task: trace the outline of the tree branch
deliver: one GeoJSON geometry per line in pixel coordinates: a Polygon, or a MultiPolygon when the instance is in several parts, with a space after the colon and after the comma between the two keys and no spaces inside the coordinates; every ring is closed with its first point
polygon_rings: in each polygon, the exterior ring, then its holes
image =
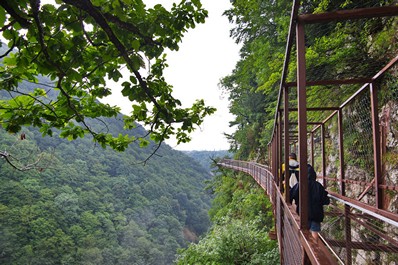
{"type": "Polygon", "coordinates": [[[52,61],[52,60],[47,50],[47,46],[45,45],[43,28],[41,22],[39,18],[39,14],[40,0],[30,0],[30,2],[32,9],[34,20],[36,25],[38,29],[39,41],[42,48],[42,50],[46,58],[51,65],[56,69],[57,69],[60,74],[64,76],[65,74],[63,70],[59,67],[59,65],[52,61]]]}
{"type": "Polygon", "coordinates": [[[121,42],[117,37],[111,28],[103,15],[90,1],[86,0],[63,0],[63,2],[74,6],[87,12],[98,24],[104,31],[107,35],[109,39],[115,46],[117,50],[118,50],[130,69],[136,77],[140,85],[144,92],[150,100],[156,107],[160,111],[167,117],[170,116],[169,112],[161,106],[160,106],[147,84],[142,77],[138,70],[135,69],[133,62],[129,57],[128,50],[121,42]]]}
{"type": "MultiPolygon", "coordinates": [[[[35,169],[39,170],[41,172],[45,169],[49,168],[49,166],[47,165],[42,165],[39,163],[43,160],[44,156],[44,154],[42,151],[38,156],[38,157],[34,162],[23,165],[22,161],[30,160],[28,159],[33,156],[33,151],[26,157],[17,158],[10,153],[6,151],[0,151],[0,158],[3,158],[10,166],[19,171],[26,171],[30,170],[35,169]],[[17,163],[13,162],[15,161],[19,163],[17,163]]],[[[11,148],[15,146],[19,141],[25,140],[25,134],[23,133],[21,134],[21,138],[20,140],[18,139],[12,144],[11,148]]],[[[53,156],[53,153],[50,155],[53,156]]]]}
{"type": "Polygon", "coordinates": [[[28,28],[31,24],[31,22],[27,19],[19,15],[8,2],[7,0],[4,0],[0,1],[0,6],[2,6],[16,21],[17,22],[24,28],[28,28]]]}
{"type": "Polygon", "coordinates": [[[137,27],[136,27],[130,23],[125,22],[121,20],[117,17],[113,16],[114,15],[107,13],[103,13],[104,17],[110,22],[114,23],[115,24],[120,28],[122,28],[135,34],[139,36],[144,40],[146,44],[154,46],[157,45],[161,45],[161,43],[156,41],[149,37],[142,34],[137,27]]]}
{"type": "Polygon", "coordinates": [[[16,46],[17,44],[14,37],[14,41],[13,39],[12,45],[4,54],[0,55],[0,59],[4,58],[8,56],[11,51],[12,53],[12,51],[16,46]]]}

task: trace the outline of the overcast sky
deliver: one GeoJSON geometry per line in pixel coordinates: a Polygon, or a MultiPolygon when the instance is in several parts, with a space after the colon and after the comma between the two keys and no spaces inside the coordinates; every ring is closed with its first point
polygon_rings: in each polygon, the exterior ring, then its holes
{"type": "MultiPolygon", "coordinates": [[[[177,52],[168,52],[167,61],[169,66],[164,73],[167,82],[173,86],[173,96],[181,100],[184,107],[189,107],[197,99],[204,99],[207,105],[212,106],[217,108],[217,112],[211,116],[206,118],[203,124],[191,135],[193,140],[189,143],[177,145],[175,140],[169,140],[165,142],[172,147],[179,150],[227,150],[229,145],[223,134],[226,133],[232,133],[233,129],[229,128],[229,123],[233,118],[228,109],[228,97],[224,95],[218,85],[220,78],[230,74],[239,58],[239,47],[229,36],[229,32],[232,27],[227,18],[221,14],[231,6],[229,0],[202,0],[203,7],[208,10],[209,14],[205,24],[201,24],[187,32],[177,52]]],[[[167,8],[171,6],[171,3],[179,1],[167,0],[143,0],[148,6],[152,6],[156,3],[160,3],[167,8]]],[[[127,114],[130,103],[119,99],[117,102],[127,114]]]]}

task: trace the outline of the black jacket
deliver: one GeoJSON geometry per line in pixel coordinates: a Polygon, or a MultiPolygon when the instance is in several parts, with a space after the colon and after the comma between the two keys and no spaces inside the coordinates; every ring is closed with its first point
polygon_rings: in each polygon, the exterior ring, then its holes
{"type": "MultiPolygon", "coordinates": [[[[328,193],[322,185],[322,184],[316,181],[316,174],[312,166],[308,164],[308,186],[309,196],[308,201],[309,205],[308,212],[309,217],[309,221],[322,222],[324,218],[324,214],[323,205],[327,205],[331,202],[328,196],[328,193]]],[[[296,210],[299,214],[299,182],[290,190],[290,204],[294,199],[297,206],[296,210]]]]}

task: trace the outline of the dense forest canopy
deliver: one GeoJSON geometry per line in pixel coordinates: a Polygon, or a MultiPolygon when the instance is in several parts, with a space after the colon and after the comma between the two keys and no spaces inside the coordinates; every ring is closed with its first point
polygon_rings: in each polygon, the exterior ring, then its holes
{"type": "Polygon", "coordinates": [[[104,126],[98,131],[93,128],[88,119],[99,119],[103,117],[116,117],[120,108],[100,103],[99,99],[112,94],[112,88],[108,86],[107,80],[118,82],[123,89],[122,94],[131,101],[133,112],[124,118],[124,126],[128,129],[134,128],[138,121],[149,130],[151,139],[159,143],[175,134],[178,143],[190,140],[189,133],[202,123],[204,117],[215,112],[214,108],[205,106],[203,100],[199,100],[189,108],[182,108],[180,101],[172,96],[172,86],[168,84],[163,76],[163,71],[167,64],[165,50],[178,50],[179,43],[187,30],[205,21],[207,14],[198,0],[188,2],[184,0],[175,5],[168,11],[161,4],[148,9],[142,0],[131,1],[107,0],[55,0],[47,4],[37,0],[33,1],[23,0],[17,1],[8,0],[0,2],[0,31],[5,42],[1,46],[5,48],[1,54],[2,62],[0,69],[0,89],[11,93],[13,98],[0,100],[0,123],[5,130],[12,133],[20,131],[22,126],[37,126],[43,135],[52,135],[55,129],[61,130],[60,137],[75,139],[91,133],[93,140],[104,146],[110,146],[117,150],[125,150],[129,143],[139,141],[143,145],[149,144],[147,139],[126,134],[114,135],[104,126]],[[18,90],[22,80],[35,84],[35,90],[27,92],[18,90]],[[44,84],[38,82],[37,75],[47,76],[51,81],[44,84]],[[56,91],[56,98],[49,100],[47,95],[56,91]],[[123,76],[122,69],[128,72],[127,76],[123,76]]]}
{"type": "MultiPolygon", "coordinates": [[[[1,184],[0,189],[0,264],[172,264],[178,248],[186,247],[189,242],[196,241],[208,228],[210,224],[208,214],[211,195],[204,190],[206,181],[210,180],[210,173],[193,159],[163,144],[155,156],[147,162],[145,166],[141,163],[157,146],[152,142],[148,148],[140,148],[138,144],[132,144],[123,153],[95,146],[89,136],[72,142],[56,137],[42,137],[37,128],[22,128],[25,135],[23,140],[17,135],[0,130],[0,148],[12,152],[14,156],[20,159],[36,161],[39,152],[43,157],[36,170],[18,171],[0,159],[1,184]]],[[[123,130],[122,115],[116,119],[108,120],[111,131],[118,132],[123,130]]],[[[130,131],[131,135],[137,137],[147,133],[141,126],[130,131]]]]}

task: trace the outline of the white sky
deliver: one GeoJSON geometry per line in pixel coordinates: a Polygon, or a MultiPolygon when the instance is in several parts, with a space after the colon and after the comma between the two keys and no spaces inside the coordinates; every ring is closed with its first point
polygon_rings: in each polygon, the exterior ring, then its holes
{"type": "Polygon", "coordinates": [[[194,29],[189,30],[181,43],[179,51],[171,54],[168,57],[169,68],[165,72],[166,79],[174,88],[174,96],[180,99],[190,105],[197,99],[204,99],[206,104],[217,108],[217,112],[211,116],[207,117],[202,125],[192,135],[192,139],[190,143],[182,144],[175,146],[175,141],[168,141],[167,143],[177,150],[226,150],[230,147],[223,133],[232,133],[233,129],[229,127],[229,121],[233,120],[233,116],[229,113],[228,104],[228,95],[222,95],[222,91],[218,87],[219,79],[230,74],[239,58],[239,47],[229,35],[229,32],[232,27],[227,18],[221,14],[230,7],[230,0],[202,0],[203,7],[208,10],[209,16],[204,24],[200,24],[194,29]]]}
{"type": "MultiPolygon", "coordinates": [[[[231,6],[229,0],[202,0],[203,7],[210,13],[204,24],[197,25],[197,27],[188,31],[185,35],[178,52],[168,52],[167,59],[169,67],[164,71],[164,75],[168,83],[173,86],[173,96],[181,100],[183,107],[189,107],[197,99],[204,99],[207,106],[217,107],[217,112],[211,116],[207,117],[204,122],[191,136],[192,140],[188,143],[177,145],[175,140],[171,139],[165,142],[175,149],[180,150],[227,150],[229,145],[223,134],[226,133],[230,134],[235,130],[229,127],[229,121],[233,120],[233,116],[228,112],[228,95],[222,95],[222,91],[219,89],[218,84],[221,78],[230,74],[239,58],[239,47],[229,35],[229,32],[232,27],[227,18],[221,14],[231,6]]],[[[128,114],[131,103],[126,100],[122,100],[114,98],[107,101],[111,104],[116,104],[122,108],[124,113],[128,114]]],[[[175,0],[144,0],[147,6],[152,6],[159,3],[168,8],[175,0]]]]}

